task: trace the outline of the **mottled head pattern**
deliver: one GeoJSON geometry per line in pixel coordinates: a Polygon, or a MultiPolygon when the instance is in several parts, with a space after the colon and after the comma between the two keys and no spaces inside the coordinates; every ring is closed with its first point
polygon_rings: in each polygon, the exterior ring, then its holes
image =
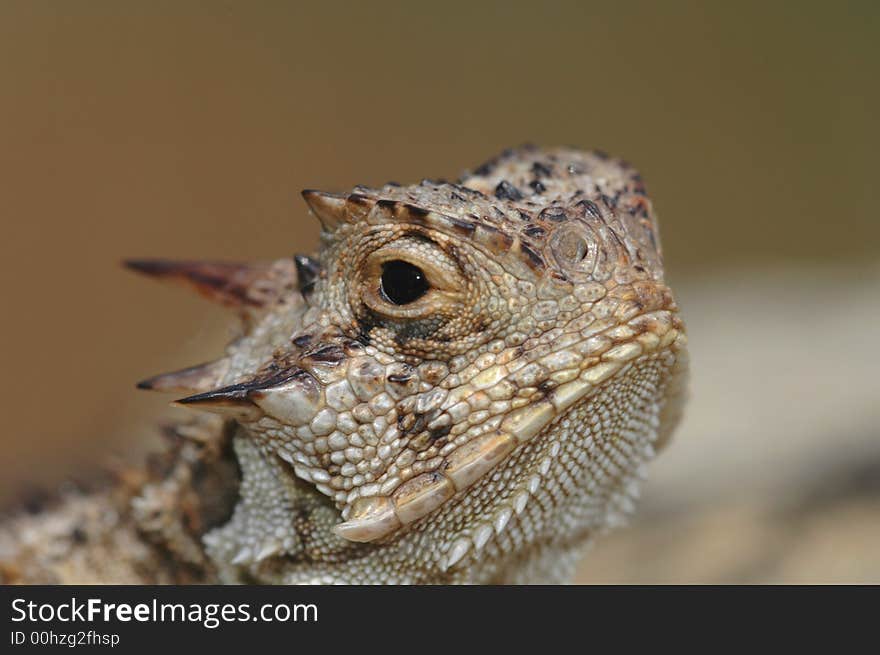
{"type": "Polygon", "coordinates": [[[357,187],[347,196],[306,190],[303,197],[322,226],[322,247],[316,258],[302,256],[265,265],[135,263],[138,269],[193,284],[205,294],[240,308],[247,328],[220,361],[145,381],[144,387],[193,391],[181,404],[226,414],[240,425],[236,446],[243,469],[242,498],[230,524],[205,537],[217,564],[269,581],[479,581],[516,578],[512,571],[544,567],[536,554],[572,559],[584,540],[628,509],[639,469],[676,422],[685,338],[671,293],[664,283],[657,224],[639,174],[627,164],[599,153],[526,147],[505,152],[453,183],[427,180],[412,186],[357,187]]]}

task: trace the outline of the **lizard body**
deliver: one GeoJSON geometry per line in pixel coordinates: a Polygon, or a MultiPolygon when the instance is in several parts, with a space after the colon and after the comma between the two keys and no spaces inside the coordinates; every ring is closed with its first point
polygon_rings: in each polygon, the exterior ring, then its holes
{"type": "Polygon", "coordinates": [[[134,269],[189,284],[209,297],[239,310],[244,332],[216,362],[144,381],[143,388],[190,393],[178,403],[223,416],[196,448],[157,479],[144,480],[122,504],[135,529],[174,561],[184,559],[210,579],[233,583],[437,583],[566,582],[590,538],[616,524],[631,510],[645,465],[666,441],[680,416],[687,362],[684,329],[671,292],[664,282],[657,223],[639,174],[627,164],[600,153],[526,147],[507,151],[453,183],[427,180],[412,186],[357,187],[346,196],[306,190],[303,197],[322,225],[320,253],[266,264],[131,262],[134,269]],[[231,458],[240,466],[240,484],[231,514],[196,523],[179,515],[180,495],[188,493],[196,515],[216,503],[193,489],[193,480],[231,458]]]}

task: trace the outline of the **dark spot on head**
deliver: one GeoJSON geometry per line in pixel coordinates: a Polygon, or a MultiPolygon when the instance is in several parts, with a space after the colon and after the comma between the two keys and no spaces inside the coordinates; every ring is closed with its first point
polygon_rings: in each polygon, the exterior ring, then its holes
{"type": "Polygon", "coordinates": [[[349,203],[363,207],[368,207],[372,206],[372,200],[368,197],[362,194],[356,193],[351,193],[346,199],[349,203]]]}
{"type": "Polygon", "coordinates": [[[503,180],[495,187],[494,194],[497,198],[505,200],[517,201],[522,199],[522,193],[514,186],[505,180],[503,180]]]}
{"type": "Polygon", "coordinates": [[[531,169],[536,178],[547,177],[553,176],[552,169],[548,166],[536,160],[532,165],[531,169]]]}
{"type": "Polygon", "coordinates": [[[527,226],[523,232],[527,236],[535,238],[540,238],[546,236],[546,231],[543,227],[536,225],[532,224],[527,226]]]}
{"type": "Polygon", "coordinates": [[[534,250],[526,244],[520,242],[520,250],[526,257],[526,263],[530,265],[533,269],[544,269],[546,266],[544,259],[534,250]]]}
{"type": "Polygon", "coordinates": [[[562,222],[568,219],[564,208],[556,206],[551,206],[542,210],[539,215],[539,219],[557,222],[562,222]]]}
{"type": "Polygon", "coordinates": [[[520,209],[517,209],[517,212],[520,218],[521,219],[525,221],[530,221],[532,217],[529,213],[520,209]]]}
{"type": "Polygon", "coordinates": [[[468,237],[472,236],[475,230],[475,224],[467,221],[450,216],[446,217],[446,218],[450,225],[459,233],[468,237]]]}
{"type": "Polygon", "coordinates": [[[296,337],[292,339],[292,343],[296,346],[302,348],[308,346],[312,339],[312,335],[307,334],[303,334],[296,337]]]}
{"type": "Polygon", "coordinates": [[[540,194],[546,191],[546,187],[537,179],[529,182],[529,186],[533,189],[535,193],[540,194]]]}
{"type": "Polygon", "coordinates": [[[449,186],[460,194],[467,196],[472,196],[480,198],[486,198],[485,194],[476,189],[471,188],[458,183],[449,183],[448,186],[449,186]]]}
{"type": "Polygon", "coordinates": [[[453,425],[449,424],[432,429],[429,430],[429,436],[432,441],[436,441],[446,436],[451,432],[452,426],[453,425]]]}
{"type": "Polygon", "coordinates": [[[398,428],[402,434],[418,434],[424,431],[428,419],[424,413],[416,413],[414,414],[403,414],[398,420],[398,428]]]}
{"type": "Polygon", "coordinates": [[[596,218],[601,218],[601,212],[599,208],[596,203],[589,199],[585,199],[578,202],[576,206],[582,208],[586,213],[591,215],[596,218]]]}
{"type": "Polygon", "coordinates": [[[485,162],[474,169],[473,174],[477,176],[485,177],[491,174],[492,171],[495,167],[497,162],[494,158],[485,162]]]}
{"type": "Polygon", "coordinates": [[[405,384],[412,379],[412,373],[398,373],[388,375],[386,379],[390,382],[396,384],[405,384]]]}
{"type": "Polygon", "coordinates": [[[345,357],[345,356],[340,346],[336,345],[330,345],[308,354],[307,357],[314,362],[332,365],[338,365],[345,357]]]}
{"type": "Polygon", "coordinates": [[[617,206],[617,196],[609,196],[605,194],[602,194],[601,198],[606,205],[612,209],[615,209],[617,206]]]}
{"type": "Polygon", "coordinates": [[[417,222],[423,221],[430,213],[427,209],[415,205],[409,204],[404,205],[410,219],[417,222]]]}

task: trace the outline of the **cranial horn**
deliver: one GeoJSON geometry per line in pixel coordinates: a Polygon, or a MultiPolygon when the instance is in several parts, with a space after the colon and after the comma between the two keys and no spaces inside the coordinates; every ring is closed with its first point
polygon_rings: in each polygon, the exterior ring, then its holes
{"type": "Polygon", "coordinates": [[[264,300],[258,296],[250,296],[249,289],[255,281],[266,274],[270,265],[260,263],[256,264],[227,262],[176,261],[160,259],[134,259],[123,262],[125,266],[135,271],[157,278],[189,286],[205,297],[228,307],[239,308],[255,308],[263,306],[264,300]]]}
{"type": "Polygon", "coordinates": [[[195,409],[224,415],[244,421],[255,421],[265,416],[265,411],[254,401],[263,398],[267,392],[309,374],[297,367],[293,367],[287,370],[277,371],[269,375],[196,394],[176,401],[177,404],[195,409]]]}
{"type": "Polygon", "coordinates": [[[339,195],[310,189],[306,189],[301,192],[304,199],[312,213],[318,218],[324,231],[331,232],[340,224],[346,221],[347,217],[346,204],[346,197],[339,195]]]}
{"type": "Polygon", "coordinates": [[[245,384],[237,384],[193,395],[176,401],[175,403],[190,408],[217,414],[243,421],[253,422],[265,416],[262,410],[247,397],[252,387],[245,384]]]}
{"type": "Polygon", "coordinates": [[[229,365],[229,360],[225,358],[215,361],[155,376],[142,381],[137,384],[137,388],[166,392],[170,391],[195,393],[208,391],[213,388],[224,375],[229,365]]]}

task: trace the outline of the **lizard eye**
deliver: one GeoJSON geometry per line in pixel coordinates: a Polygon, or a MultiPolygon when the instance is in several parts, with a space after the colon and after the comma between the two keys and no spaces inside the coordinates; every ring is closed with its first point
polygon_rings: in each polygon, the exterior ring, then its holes
{"type": "Polygon", "coordinates": [[[466,281],[457,263],[434,242],[422,237],[405,236],[384,244],[367,256],[354,278],[352,304],[356,306],[365,306],[375,314],[385,319],[410,322],[454,313],[466,290],[466,281]]]}
{"type": "Polygon", "coordinates": [[[382,271],[380,279],[380,291],[384,298],[396,305],[403,305],[411,303],[424,295],[429,290],[430,285],[424,272],[418,267],[408,262],[400,260],[393,260],[382,264],[382,271]]]}

